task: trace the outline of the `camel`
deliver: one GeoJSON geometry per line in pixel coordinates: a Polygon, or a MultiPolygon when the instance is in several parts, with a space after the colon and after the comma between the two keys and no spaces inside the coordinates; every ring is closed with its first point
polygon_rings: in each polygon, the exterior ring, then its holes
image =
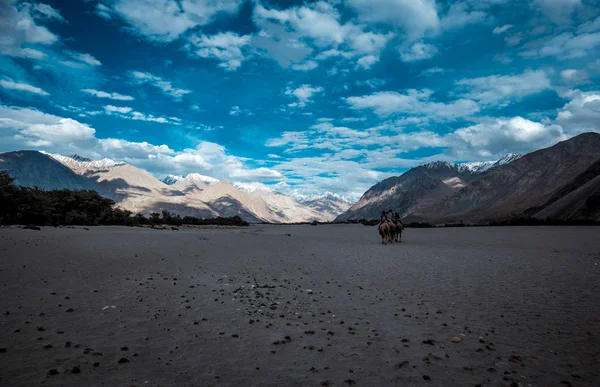
{"type": "Polygon", "coordinates": [[[388,223],[389,231],[389,243],[393,243],[395,240],[395,236],[397,231],[396,226],[394,222],[390,220],[388,220],[387,223],[388,223]]]}
{"type": "Polygon", "coordinates": [[[382,244],[386,245],[389,240],[390,230],[388,223],[384,221],[379,224],[378,229],[382,239],[382,244]]]}
{"type": "Polygon", "coordinates": [[[404,226],[400,220],[396,220],[395,225],[395,238],[396,242],[401,243],[402,231],[403,233],[404,226]]]}

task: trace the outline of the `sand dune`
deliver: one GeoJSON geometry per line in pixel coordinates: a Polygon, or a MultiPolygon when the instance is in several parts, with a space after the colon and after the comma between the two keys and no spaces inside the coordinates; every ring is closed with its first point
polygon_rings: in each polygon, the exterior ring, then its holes
{"type": "Polygon", "coordinates": [[[4,386],[376,386],[411,385],[448,386],[592,386],[600,384],[600,322],[598,285],[600,281],[600,242],[597,228],[582,227],[407,229],[402,244],[382,246],[374,228],[352,225],[327,226],[253,226],[248,228],[165,231],[114,227],[28,230],[0,228],[0,384],[4,386]]]}

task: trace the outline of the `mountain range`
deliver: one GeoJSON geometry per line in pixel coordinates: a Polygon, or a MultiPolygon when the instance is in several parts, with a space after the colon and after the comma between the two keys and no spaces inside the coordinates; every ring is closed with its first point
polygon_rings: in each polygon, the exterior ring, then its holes
{"type": "Polygon", "coordinates": [[[324,195],[308,198],[297,198],[279,193],[260,185],[233,183],[194,173],[184,176],[169,175],[161,181],[145,171],[123,162],[116,162],[110,159],[92,160],[75,155],[65,156],[35,151],[14,151],[0,154],[0,169],[7,170],[15,180],[15,184],[46,189],[82,189],[95,190],[103,196],[114,200],[119,207],[132,212],[147,214],[164,210],[176,214],[206,218],[239,216],[249,222],[291,223],[319,221],[323,222],[330,221],[351,206],[351,202],[343,197],[328,193],[324,195]]]}
{"type": "Polygon", "coordinates": [[[600,133],[584,133],[553,146],[524,155],[510,154],[495,162],[452,164],[439,161],[416,167],[399,176],[389,178],[373,186],[348,210],[336,218],[337,222],[379,218],[383,209],[400,213],[402,218],[411,221],[438,223],[468,222],[477,224],[521,218],[572,220],[591,220],[600,221],[600,133]]]}
{"type": "Polygon", "coordinates": [[[114,200],[118,206],[131,212],[148,214],[165,210],[175,214],[206,218],[239,216],[248,222],[291,223],[318,221],[334,221],[339,222],[378,219],[383,209],[398,212],[405,221],[440,223],[464,222],[477,224],[521,218],[573,220],[600,220],[600,133],[584,133],[553,146],[524,155],[511,153],[496,161],[472,162],[457,164],[438,161],[415,167],[399,176],[390,177],[374,185],[353,205],[348,199],[332,193],[315,196],[291,196],[280,193],[259,184],[230,182],[195,173],[185,175],[168,175],[161,181],[147,172],[126,163],[108,159],[92,160],[75,155],[65,156],[35,151],[19,151],[0,154],[0,169],[7,170],[16,179],[15,184],[46,189],[90,189],[114,200]]]}

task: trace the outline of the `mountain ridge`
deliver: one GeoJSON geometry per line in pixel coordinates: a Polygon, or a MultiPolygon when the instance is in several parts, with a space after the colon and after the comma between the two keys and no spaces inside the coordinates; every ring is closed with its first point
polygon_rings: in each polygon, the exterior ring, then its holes
{"type": "MultiPolygon", "coordinates": [[[[589,167],[600,158],[600,133],[584,133],[551,146],[524,155],[509,154],[494,162],[458,164],[443,162],[434,162],[416,167],[399,176],[393,176],[374,185],[347,211],[336,218],[336,222],[376,219],[383,210],[392,210],[400,213],[405,220],[436,223],[469,222],[477,224],[518,217],[543,216],[557,216],[559,204],[551,207],[553,195],[559,195],[552,202],[562,202],[561,213],[569,213],[565,207],[574,206],[587,209],[589,216],[600,221],[595,211],[595,200],[598,169],[589,167]],[[588,170],[588,174],[568,192],[560,193],[560,189],[588,170]],[[572,194],[568,206],[562,196],[572,194]]],[[[578,214],[579,218],[585,215],[582,209],[578,214]]]]}
{"type": "Polygon", "coordinates": [[[320,207],[307,202],[302,203],[294,198],[268,189],[252,189],[247,185],[232,183],[196,173],[185,175],[168,175],[161,181],[145,171],[124,162],[118,162],[110,159],[92,160],[76,155],[66,156],[36,151],[14,151],[0,154],[0,169],[8,169],[16,179],[17,184],[27,186],[39,186],[44,189],[86,189],[95,190],[103,196],[114,200],[119,207],[132,212],[148,214],[154,212],[168,211],[183,216],[191,216],[206,218],[239,216],[248,222],[292,223],[318,221],[325,222],[330,221],[349,207],[336,203],[332,204],[322,203],[320,207]]]}

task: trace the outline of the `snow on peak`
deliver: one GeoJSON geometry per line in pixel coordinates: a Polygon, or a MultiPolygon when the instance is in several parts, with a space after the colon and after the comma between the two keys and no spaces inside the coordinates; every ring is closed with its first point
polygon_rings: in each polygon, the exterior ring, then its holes
{"type": "Polygon", "coordinates": [[[111,167],[124,165],[127,163],[121,162],[117,162],[111,159],[106,158],[99,160],[94,160],[87,158],[82,157],[78,155],[65,156],[57,154],[53,154],[42,152],[43,153],[55,159],[55,160],[68,167],[79,167],[93,169],[98,169],[109,168],[111,167]]]}
{"type": "Polygon", "coordinates": [[[484,161],[482,162],[467,162],[459,164],[458,165],[459,170],[462,171],[467,170],[476,173],[480,173],[485,171],[492,167],[496,162],[494,161],[484,161]]]}
{"type": "Polygon", "coordinates": [[[510,153],[497,160],[492,161],[472,162],[467,162],[458,164],[459,169],[473,171],[471,172],[479,173],[484,172],[492,168],[503,165],[508,164],[522,157],[522,155],[517,153],[510,153]]]}
{"type": "Polygon", "coordinates": [[[201,182],[208,184],[214,184],[220,181],[220,180],[214,178],[209,176],[204,175],[197,173],[190,173],[184,178],[192,181],[201,182]]]}
{"type": "Polygon", "coordinates": [[[325,199],[329,200],[333,200],[340,201],[348,203],[352,203],[351,200],[343,196],[328,191],[322,194],[304,195],[300,194],[296,194],[296,197],[299,202],[308,202],[325,199]]]}
{"type": "Polygon", "coordinates": [[[447,162],[441,161],[433,161],[435,162],[431,162],[424,165],[423,166],[428,169],[450,168],[453,168],[454,165],[447,162]]]}
{"type": "Polygon", "coordinates": [[[267,193],[271,193],[275,192],[272,189],[265,185],[257,182],[249,183],[233,182],[232,185],[242,192],[252,193],[258,191],[267,193]]]}

